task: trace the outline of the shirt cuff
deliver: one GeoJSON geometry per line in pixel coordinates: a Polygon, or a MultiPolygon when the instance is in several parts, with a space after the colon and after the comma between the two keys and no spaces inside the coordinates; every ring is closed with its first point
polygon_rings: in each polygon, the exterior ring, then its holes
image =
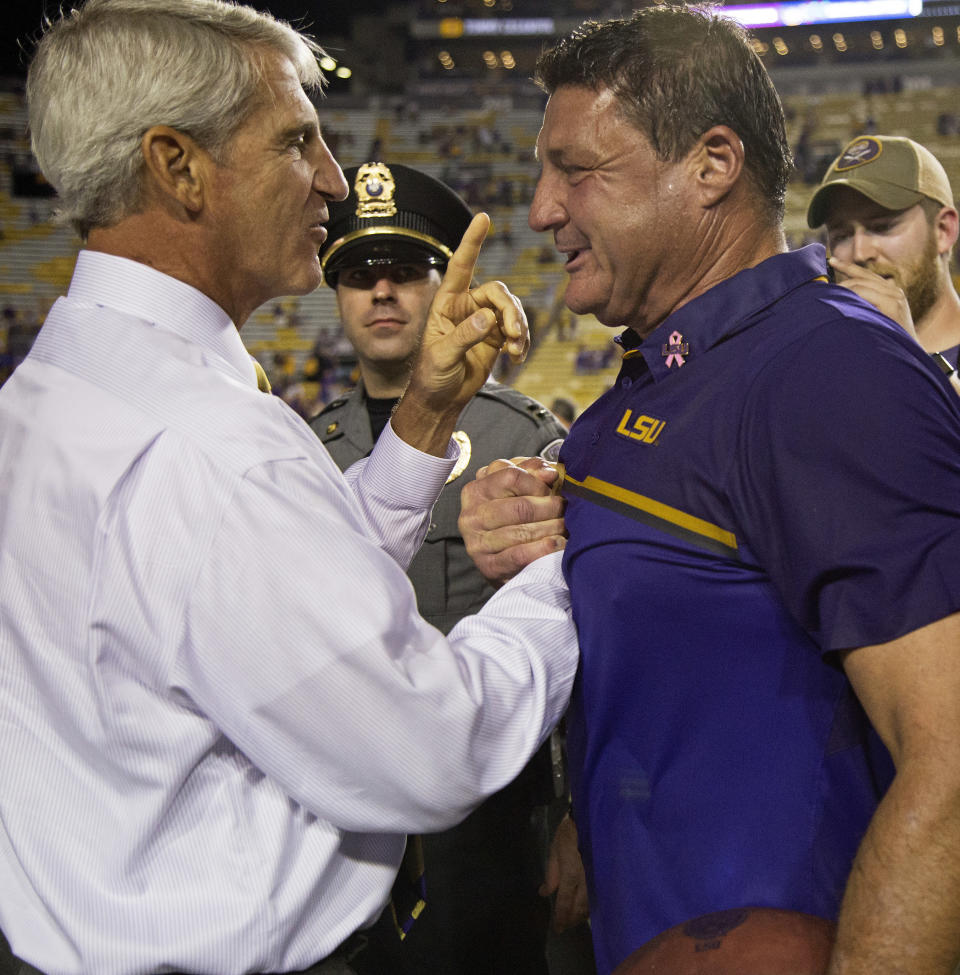
{"type": "Polygon", "coordinates": [[[367,469],[367,476],[372,478],[372,487],[386,497],[393,497],[396,502],[414,507],[429,507],[433,505],[455,465],[459,455],[459,447],[452,438],[448,444],[446,456],[442,458],[421,452],[408,444],[393,431],[392,423],[388,423],[374,446],[367,469]]]}

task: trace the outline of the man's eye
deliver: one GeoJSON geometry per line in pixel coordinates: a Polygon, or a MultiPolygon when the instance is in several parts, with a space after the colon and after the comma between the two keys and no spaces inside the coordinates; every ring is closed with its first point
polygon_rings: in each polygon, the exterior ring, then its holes
{"type": "Polygon", "coordinates": [[[832,225],[827,224],[825,227],[827,242],[831,245],[836,242],[843,241],[852,235],[852,227],[841,225],[832,225]]]}
{"type": "Polygon", "coordinates": [[[368,289],[372,287],[375,282],[374,274],[369,268],[357,268],[343,271],[339,277],[339,283],[351,288],[362,289],[368,289]]]}
{"type": "Polygon", "coordinates": [[[391,276],[393,281],[399,284],[411,282],[425,276],[425,270],[419,266],[409,265],[399,265],[394,268],[391,276]]]}
{"type": "Polygon", "coordinates": [[[429,274],[430,267],[425,264],[389,264],[370,267],[366,266],[343,270],[338,279],[339,283],[351,288],[367,290],[373,288],[381,279],[385,279],[395,285],[405,284],[423,279],[429,274]]]}

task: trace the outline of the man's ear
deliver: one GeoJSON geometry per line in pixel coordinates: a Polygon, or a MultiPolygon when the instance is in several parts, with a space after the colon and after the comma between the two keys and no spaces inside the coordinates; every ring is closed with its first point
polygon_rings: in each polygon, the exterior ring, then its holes
{"type": "Polygon", "coordinates": [[[188,211],[194,213],[199,212],[203,205],[204,169],[209,163],[209,155],[203,152],[191,137],[171,127],[159,125],[148,129],[142,137],[141,148],[149,181],[158,195],[177,202],[188,211]]]}
{"type": "Polygon", "coordinates": [[[691,155],[695,167],[694,176],[701,203],[704,207],[710,207],[724,199],[737,183],[743,170],[745,152],[741,139],[728,125],[716,125],[701,135],[691,155]]]}
{"type": "Polygon", "coordinates": [[[956,209],[952,207],[942,207],[934,222],[934,229],[936,236],[938,255],[949,254],[957,241],[960,230],[960,218],[956,209]]]}

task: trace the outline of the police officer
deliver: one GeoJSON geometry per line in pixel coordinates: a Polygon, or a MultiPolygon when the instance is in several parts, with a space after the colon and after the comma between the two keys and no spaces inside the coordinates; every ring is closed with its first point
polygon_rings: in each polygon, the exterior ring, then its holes
{"type": "MultiPolygon", "coordinates": [[[[402,165],[371,162],[344,172],[351,192],[345,201],[330,204],[329,234],[320,254],[326,284],[335,289],[342,328],[357,355],[359,382],[355,391],[328,404],[310,423],[342,470],[370,452],[405,386],[430,304],[447,263],[472,215],[464,201],[445,184],[422,172],[402,165]]],[[[548,903],[538,895],[547,840],[556,821],[556,800],[549,749],[546,745],[518,778],[454,829],[423,838],[427,877],[427,908],[402,945],[385,923],[371,931],[370,970],[413,975],[490,975],[493,971],[546,975],[544,952],[549,916],[548,903]]],[[[479,609],[494,591],[468,556],[458,529],[461,487],[483,466],[497,458],[535,455],[554,461],[566,429],[539,402],[498,383],[488,382],[461,413],[456,434],[461,457],[436,505],[425,542],[409,569],[421,614],[445,633],[462,617],[479,609]]]]}

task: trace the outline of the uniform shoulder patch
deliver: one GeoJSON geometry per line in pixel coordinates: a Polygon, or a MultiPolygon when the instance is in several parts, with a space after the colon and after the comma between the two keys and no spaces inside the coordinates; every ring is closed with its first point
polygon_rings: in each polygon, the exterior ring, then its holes
{"type": "Polygon", "coordinates": [[[539,456],[546,461],[554,464],[558,462],[560,450],[564,442],[563,438],[557,438],[549,443],[540,451],[539,456]]]}

